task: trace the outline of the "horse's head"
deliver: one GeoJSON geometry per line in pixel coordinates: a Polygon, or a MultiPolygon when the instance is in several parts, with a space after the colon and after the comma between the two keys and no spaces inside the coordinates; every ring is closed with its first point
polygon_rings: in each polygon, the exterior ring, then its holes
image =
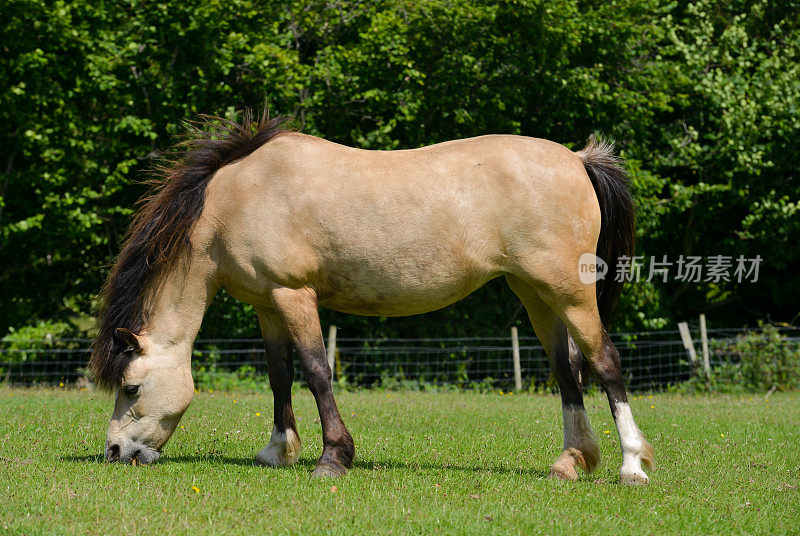
{"type": "Polygon", "coordinates": [[[117,329],[116,337],[128,344],[127,351],[135,354],[124,372],[121,384],[117,390],[114,410],[108,429],[105,450],[105,460],[130,463],[151,464],[159,458],[161,449],[173,433],[180,419],[192,400],[194,389],[189,360],[177,355],[175,351],[160,347],[145,335],[137,335],[127,330],[117,329]]]}

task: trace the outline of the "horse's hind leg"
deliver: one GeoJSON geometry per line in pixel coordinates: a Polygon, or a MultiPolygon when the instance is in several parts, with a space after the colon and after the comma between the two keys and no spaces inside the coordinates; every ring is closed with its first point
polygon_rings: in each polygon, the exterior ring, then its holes
{"type": "Polygon", "coordinates": [[[635,423],[628,402],[621,370],[619,354],[603,327],[597,308],[594,285],[584,285],[577,282],[569,292],[565,292],[564,288],[553,286],[537,288],[540,297],[564,320],[571,334],[606,392],[620,439],[623,461],[620,472],[622,483],[634,485],[643,484],[649,480],[642,468],[642,462],[649,467],[653,467],[653,450],[635,423]]]}
{"type": "Polygon", "coordinates": [[[274,399],[274,423],[269,444],[256,455],[256,462],[261,465],[274,466],[291,465],[299,459],[301,444],[292,407],[291,388],[294,377],[291,349],[291,340],[281,320],[274,312],[258,311],[258,319],[266,349],[269,379],[274,399]]]}
{"type": "Polygon", "coordinates": [[[342,476],[351,467],[354,454],[354,446],[352,438],[341,418],[332,391],[332,375],[326,359],[326,353],[318,313],[317,298],[313,290],[307,288],[293,289],[283,287],[272,290],[272,299],[277,313],[282,321],[298,355],[306,381],[316,401],[320,416],[323,439],[323,452],[314,469],[314,476],[342,476]]]}
{"type": "Polygon", "coordinates": [[[524,305],[537,336],[545,349],[553,374],[560,388],[564,429],[564,440],[562,454],[551,467],[551,476],[565,480],[578,480],[577,465],[589,474],[593,471],[600,459],[599,449],[584,407],[580,374],[581,356],[579,351],[569,339],[566,327],[558,317],[539,297],[533,288],[515,277],[508,275],[507,281],[524,305]]]}

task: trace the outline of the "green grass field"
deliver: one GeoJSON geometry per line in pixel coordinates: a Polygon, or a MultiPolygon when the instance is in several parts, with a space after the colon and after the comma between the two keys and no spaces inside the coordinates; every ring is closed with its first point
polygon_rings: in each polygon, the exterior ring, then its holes
{"type": "Polygon", "coordinates": [[[62,389],[0,389],[0,534],[160,533],[173,534],[797,534],[800,530],[800,474],[796,455],[800,446],[800,401],[797,393],[776,393],[766,402],[763,396],[694,397],[663,394],[633,398],[631,404],[640,426],[656,449],[658,468],[650,473],[652,483],[643,489],[622,488],[618,483],[619,443],[605,398],[590,397],[586,404],[604,456],[598,471],[573,485],[547,479],[548,467],[559,453],[561,442],[560,404],[556,396],[461,393],[446,394],[366,392],[338,394],[339,405],[357,443],[356,466],[344,479],[314,481],[309,474],[321,449],[320,429],[312,396],[298,390],[295,405],[304,446],[301,462],[292,468],[272,469],[253,466],[253,455],[268,442],[271,425],[271,394],[232,393],[198,395],[157,465],[140,467],[104,463],[100,454],[112,401],[106,395],[62,389]]]}

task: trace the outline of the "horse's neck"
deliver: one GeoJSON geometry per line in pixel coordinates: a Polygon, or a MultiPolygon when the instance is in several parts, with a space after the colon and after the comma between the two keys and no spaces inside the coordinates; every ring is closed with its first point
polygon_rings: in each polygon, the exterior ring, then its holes
{"type": "Polygon", "coordinates": [[[189,352],[200,327],[205,312],[218,289],[213,263],[207,256],[203,257],[194,256],[189,262],[180,262],[166,273],[159,285],[153,289],[153,294],[150,299],[152,309],[146,327],[148,337],[162,348],[171,348],[184,352],[189,352]]]}

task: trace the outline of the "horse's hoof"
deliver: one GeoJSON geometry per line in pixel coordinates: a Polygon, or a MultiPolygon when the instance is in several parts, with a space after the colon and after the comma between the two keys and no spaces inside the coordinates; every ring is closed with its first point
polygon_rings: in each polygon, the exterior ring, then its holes
{"type": "Polygon", "coordinates": [[[340,464],[333,464],[325,462],[326,463],[318,463],[315,468],[312,475],[315,478],[332,478],[344,476],[346,472],[346,470],[344,466],[340,464]]]}
{"type": "MultiPolygon", "coordinates": [[[[587,468],[584,454],[578,448],[569,448],[564,450],[557,460],[551,465],[550,478],[566,481],[577,481],[579,477],[576,466],[581,466],[588,472],[594,468],[599,455],[595,455],[588,459],[593,460],[593,465],[587,468]]],[[[587,453],[592,453],[591,448],[586,448],[587,453]]]]}
{"type": "Polygon", "coordinates": [[[269,444],[256,455],[256,465],[273,467],[286,466],[296,463],[299,459],[301,448],[301,442],[295,430],[288,428],[283,432],[280,432],[274,427],[269,444]]]}
{"type": "Polygon", "coordinates": [[[291,443],[275,444],[271,443],[257,454],[255,460],[256,465],[262,466],[275,467],[288,466],[294,464],[299,460],[300,450],[300,443],[298,439],[295,443],[291,443]]]}
{"type": "Polygon", "coordinates": [[[256,454],[255,461],[255,465],[263,467],[276,467],[284,465],[278,457],[274,452],[271,452],[266,448],[256,454]]]}
{"type": "Polygon", "coordinates": [[[555,464],[551,468],[549,478],[562,481],[577,481],[579,478],[578,474],[573,465],[555,464]]]}
{"type": "Polygon", "coordinates": [[[625,472],[621,471],[620,478],[621,484],[631,486],[641,486],[646,485],[649,481],[648,477],[643,471],[640,470],[636,471],[625,472]]]}

